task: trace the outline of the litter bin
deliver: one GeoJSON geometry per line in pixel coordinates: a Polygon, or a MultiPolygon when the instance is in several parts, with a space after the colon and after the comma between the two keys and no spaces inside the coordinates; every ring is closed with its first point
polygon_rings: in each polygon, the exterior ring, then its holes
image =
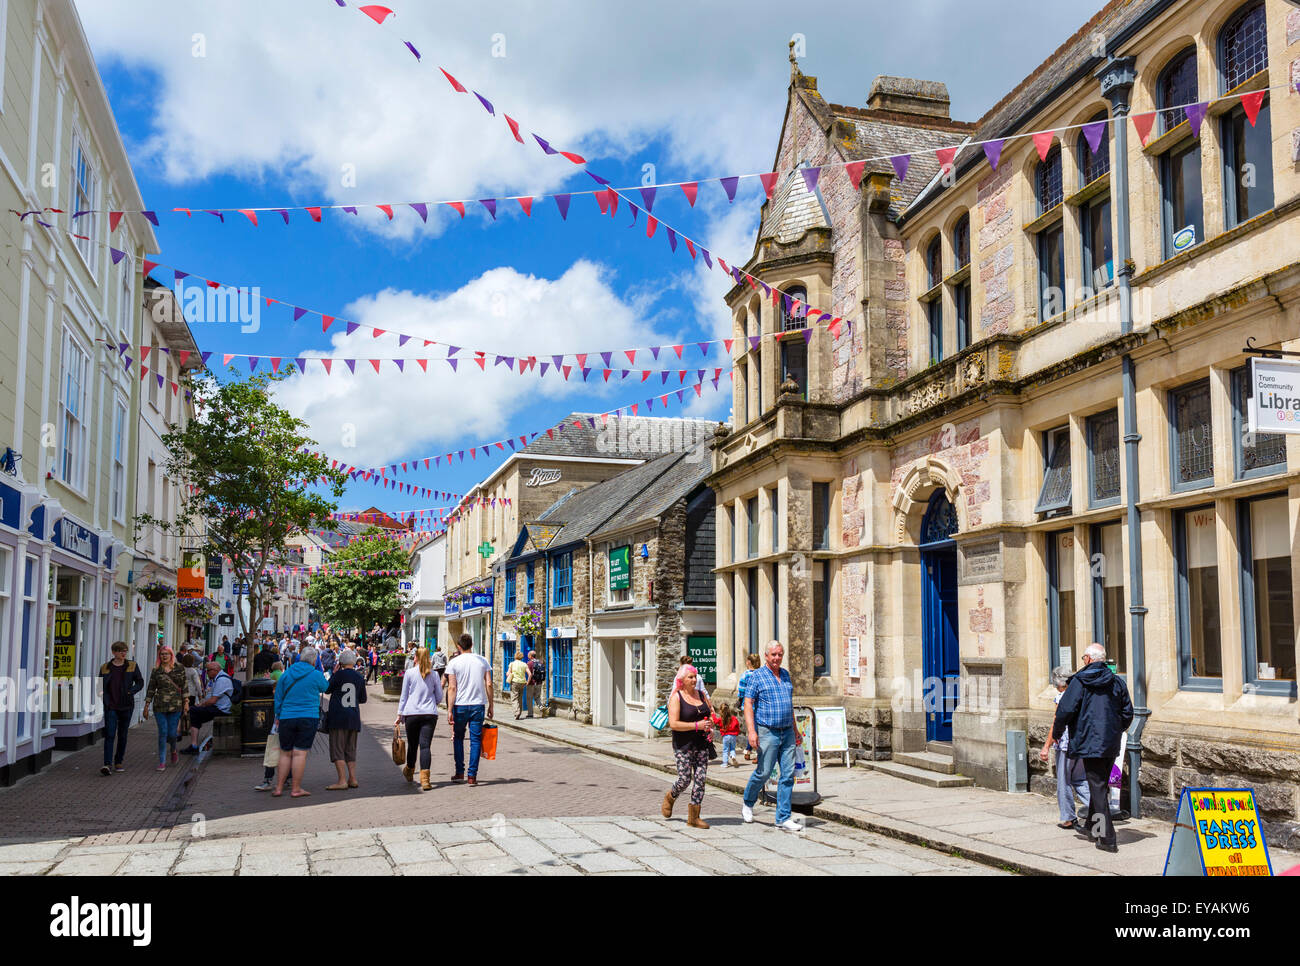
{"type": "MultiPolygon", "coordinates": [[[[805,814],[811,814],[815,806],[822,801],[818,789],[818,755],[816,751],[816,716],[813,708],[808,706],[796,706],[794,710],[796,730],[802,737],[802,743],[796,746],[795,783],[791,799],[792,810],[805,814]]],[[[779,772],[779,764],[760,793],[760,800],[766,805],[775,807],[779,772]]]]}
{"type": "Polygon", "coordinates": [[[241,733],[241,755],[258,755],[263,754],[274,718],[274,694],[275,682],[268,678],[259,678],[245,683],[243,690],[241,733]]]}

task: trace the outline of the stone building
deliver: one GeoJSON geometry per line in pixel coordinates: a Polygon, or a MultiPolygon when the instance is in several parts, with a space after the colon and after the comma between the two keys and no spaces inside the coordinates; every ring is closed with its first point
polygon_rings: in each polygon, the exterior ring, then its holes
{"type": "Polygon", "coordinates": [[[494,584],[495,625],[493,665],[505,694],[505,669],[517,650],[544,652],[548,665],[548,694],[552,711],[563,711],[586,723],[652,735],[648,719],[670,688],[680,655],[692,646],[705,653],[713,649],[712,565],[713,495],[702,482],[712,466],[703,442],[684,452],[671,452],[583,490],[571,489],[520,530],[494,584]],[[531,608],[540,611],[544,640],[519,632],[519,614],[531,608]]]}
{"type": "Polygon", "coordinates": [[[825,103],[814,80],[794,68],[773,169],[785,174],[764,207],[748,273],[853,325],[785,337],[805,324],[796,305],[739,284],[726,296],[735,318],[735,431],[714,448],[718,525],[719,685],[731,687],[740,657],[773,636],[786,642],[799,702],[846,704],[857,754],[909,778],[954,769],[986,786],[1007,788],[1007,732],[1027,732],[1035,749],[1053,715],[1052,667],[1076,668],[1085,644],[1099,640],[1132,686],[1145,685],[1148,718],[1140,783],[1148,812],[1167,813],[1184,785],[1252,784],[1277,840],[1296,829],[1300,746],[1296,707],[1300,439],[1244,432],[1246,344],[1299,349],[1300,95],[1286,86],[1300,74],[1300,12],[1283,0],[1138,0],[1110,3],[974,124],[951,121],[942,83],[878,77],[863,109],[825,103]],[[842,162],[908,153],[912,162],[901,182],[890,160],[867,162],[856,189],[842,162]],[[1125,171],[1131,260],[1114,247],[1125,171]],[[1196,132],[1181,105],[1208,103],[1196,132]],[[798,169],[826,165],[812,193],[798,169]],[[1125,372],[1132,377],[1133,424],[1123,407],[1125,372]],[[941,172],[935,149],[957,147],[951,168],[941,172]],[[1259,111],[1252,125],[1240,95],[1253,90],[1259,111]],[[1056,130],[1042,154],[1028,134],[1056,130]],[[1005,139],[995,171],[985,143],[1005,139]],[[1132,118],[1155,123],[1144,145],[1132,118]],[[1117,125],[1125,125],[1126,151],[1119,159],[1117,125]],[[1134,650],[1134,627],[1144,630],[1145,649],[1134,650]],[[1133,600],[1139,572],[1146,599],[1133,600]]]}

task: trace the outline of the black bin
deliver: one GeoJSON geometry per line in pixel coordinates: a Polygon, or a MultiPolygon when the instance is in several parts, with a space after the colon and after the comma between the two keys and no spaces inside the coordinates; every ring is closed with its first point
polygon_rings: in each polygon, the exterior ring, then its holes
{"type": "Polygon", "coordinates": [[[268,679],[255,679],[244,684],[242,703],[241,740],[241,755],[263,754],[274,719],[274,696],[275,681],[268,679]]]}

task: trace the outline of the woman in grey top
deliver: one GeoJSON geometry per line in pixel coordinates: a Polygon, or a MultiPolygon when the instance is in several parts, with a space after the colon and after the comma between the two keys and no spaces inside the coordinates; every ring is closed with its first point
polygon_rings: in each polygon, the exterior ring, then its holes
{"type": "Polygon", "coordinates": [[[432,660],[427,647],[421,646],[416,653],[412,667],[403,674],[403,683],[396,724],[405,724],[407,735],[407,762],[402,772],[408,782],[413,781],[417,749],[420,757],[420,781],[422,790],[430,790],[431,744],[439,713],[438,707],[444,698],[440,675],[433,670],[432,660]]]}

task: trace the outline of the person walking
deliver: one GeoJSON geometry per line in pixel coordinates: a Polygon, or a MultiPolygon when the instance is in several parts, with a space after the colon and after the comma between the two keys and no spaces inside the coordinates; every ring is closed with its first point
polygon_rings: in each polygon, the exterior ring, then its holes
{"type": "MultiPolygon", "coordinates": [[[[1068,757],[1069,728],[1066,728],[1057,743],[1056,779],[1060,820],[1057,827],[1064,829],[1075,829],[1078,825],[1075,798],[1076,794],[1086,807],[1091,799],[1081,759],[1068,757]]],[[[1067,687],[1071,676],[1065,667],[1056,667],[1052,673],[1052,683],[1056,690],[1055,702],[1058,706],[1067,687]]],[[[1046,744],[1050,747],[1053,741],[1049,732],[1046,744]]]]}
{"type": "Polygon", "coordinates": [[[177,750],[178,730],[181,717],[188,707],[187,688],[187,677],[184,668],[177,662],[170,646],[164,645],[159,651],[157,664],[150,674],[143,711],[143,718],[148,719],[152,706],[158,734],[158,771],[165,771],[170,751],[170,762],[174,764],[180,759],[177,750]]]}
{"type": "Polygon", "coordinates": [[[535,709],[539,709],[542,717],[546,716],[544,688],[546,677],[546,665],[535,650],[529,652],[529,665],[530,678],[528,686],[529,706],[527,717],[532,718],[535,709]]]}
{"type": "Polygon", "coordinates": [[[469,786],[475,785],[480,756],[484,718],[491,719],[494,715],[494,699],[490,664],[482,656],[472,653],[473,639],[468,633],[463,633],[458,640],[459,654],[448,663],[447,670],[448,681],[447,700],[450,722],[453,728],[453,740],[455,763],[454,781],[466,780],[469,786]],[[470,737],[470,756],[467,772],[465,767],[464,737],[467,729],[470,737]]]}
{"type": "Polygon", "coordinates": [[[361,719],[359,705],[367,700],[364,678],[356,669],[357,656],[354,651],[346,649],[338,655],[336,671],[330,675],[327,693],[329,700],[326,722],[329,739],[330,758],[337,770],[337,782],[325,788],[334,791],[360,787],[356,778],[355,769],[358,736],[361,730],[361,719]]]}
{"type": "Polygon", "coordinates": [[[316,668],[317,654],[313,648],[304,648],[299,656],[299,660],[289,667],[277,682],[274,694],[273,710],[281,751],[273,797],[281,796],[286,779],[292,778],[291,797],[298,798],[311,794],[300,787],[308,754],[314,741],[319,721],[321,695],[327,690],[328,684],[323,674],[316,668]]]}
{"type": "Polygon", "coordinates": [[[742,804],[742,820],[747,823],[753,823],[753,808],[764,785],[779,762],[780,776],[778,785],[775,824],[778,829],[795,832],[803,831],[803,825],[793,819],[791,812],[797,732],[793,712],[793,687],[789,673],[781,666],[784,654],[783,644],[773,639],[764,650],[764,665],[749,677],[745,693],[745,715],[749,747],[758,751],[758,762],[744,789],[742,804]]]}
{"type": "Polygon", "coordinates": [[[719,728],[719,732],[723,739],[722,757],[722,767],[739,767],[735,759],[736,753],[736,746],[740,729],[740,724],[738,716],[734,714],[730,705],[724,702],[711,717],[713,721],[719,728]]]}
{"type": "Polygon", "coordinates": [[[1126,684],[1105,663],[1106,654],[1103,646],[1095,641],[1085,649],[1083,660],[1085,666],[1071,678],[1058,704],[1050,737],[1040,752],[1040,760],[1047,761],[1051,741],[1059,741],[1067,728],[1070,732],[1068,758],[1082,759],[1089,794],[1085,834],[1095,841],[1097,849],[1112,853],[1117,852],[1117,841],[1109,807],[1109,782],[1112,765],[1120,750],[1121,737],[1133,719],[1133,708],[1126,684]]]}
{"type": "Polygon", "coordinates": [[[124,755],[134,709],[134,695],[144,688],[145,682],[136,662],[127,660],[128,646],[124,641],[118,641],[111,646],[112,658],[101,666],[99,673],[102,685],[104,716],[104,749],[101,775],[107,776],[114,772],[125,772],[124,755]]]}
{"type": "MultiPolygon", "coordinates": [[[[761,660],[758,654],[745,654],[746,670],[740,674],[737,687],[737,707],[743,712],[747,683],[753,674],[761,665],[761,660]]],[[[744,751],[744,759],[747,763],[753,760],[753,751],[747,744],[744,751]]]]}
{"type": "Polygon", "coordinates": [[[379,666],[379,659],[377,651],[373,644],[368,647],[367,655],[369,666],[369,674],[367,678],[367,682],[373,682],[378,680],[379,666]]]}
{"type": "Polygon", "coordinates": [[[514,655],[514,659],[507,668],[507,674],[511,689],[511,697],[515,712],[515,720],[519,720],[524,714],[528,693],[528,686],[531,682],[531,672],[529,666],[522,658],[522,652],[516,651],[514,655]]]}
{"type": "Polygon", "coordinates": [[[442,649],[430,644],[433,671],[439,676],[440,683],[445,691],[446,683],[446,674],[447,658],[442,649]]]}
{"type": "Polygon", "coordinates": [[[699,818],[707,774],[712,726],[708,705],[698,687],[698,675],[694,666],[686,664],[679,667],[668,703],[669,720],[677,771],[677,779],[665,794],[661,810],[665,818],[671,818],[677,797],[693,782],[688,812],[687,826],[707,830],[710,825],[699,818]]]}
{"type": "Polygon", "coordinates": [[[405,727],[407,735],[407,761],[401,772],[409,783],[413,780],[418,750],[420,769],[420,786],[422,790],[430,790],[431,744],[438,718],[440,702],[444,699],[440,675],[433,668],[432,661],[427,647],[419,647],[413,669],[404,674],[396,724],[405,727]]]}

